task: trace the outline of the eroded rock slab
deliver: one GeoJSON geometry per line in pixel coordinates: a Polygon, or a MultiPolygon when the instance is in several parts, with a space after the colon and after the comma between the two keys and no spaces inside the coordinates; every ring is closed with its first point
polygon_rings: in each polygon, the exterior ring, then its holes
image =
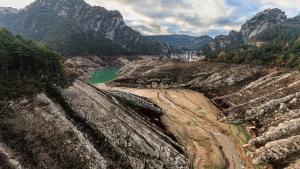
{"type": "MultiPolygon", "coordinates": [[[[8,166],[14,169],[67,169],[71,168],[76,169],[101,169],[114,168],[131,169],[154,168],[185,169],[189,168],[183,148],[161,128],[147,119],[138,112],[128,107],[112,95],[106,92],[102,92],[81,81],[76,81],[73,85],[66,89],[48,89],[47,94],[40,94],[32,98],[21,99],[13,101],[0,108],[0,117],[1,121],[0,128],[0,162],[1,166],[8,166]]],[[[149,102],[148,109],[152,106],[149,102]]],[[[158,110],[160,110],[156,107],[151,107],[158,110]]]]}

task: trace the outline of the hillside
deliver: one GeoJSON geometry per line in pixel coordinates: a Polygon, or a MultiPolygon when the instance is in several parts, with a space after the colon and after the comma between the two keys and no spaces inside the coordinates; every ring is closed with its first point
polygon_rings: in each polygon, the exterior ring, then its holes
{"type": "Polygon", "coordinates": [[[2,8],[0,15],[0,26],[4,27],[15,33],[17,33],[29,38],[47,43],[51,47],[57,51],[65,55],[99,55],[140,54],[161,54],[168,51],[165,46],[153,40],[143,36],[126,25],[120,12],[116,11],[109,11],[104,8],[97,6],[92,6],[88,4],[83,0],[37,0],[23,9],[18,10],[10,8],[2,8]]]}
{"type": "Polygon", "coordinates": [[[174,48],[176,48],[184,50],[194,51],[198,50],[205,45],[209,43],[214,39],[212,37],[206,36],[196,37],[184,35],[158,35],[154,36],[148,36],[160,42],[168,45],[174,48]]]}
{"type": "Polygon", "coordinates": [[[0,29],[0,89],[1,87],[0,95],[0,99],[9,99],[17,97],[24,95],[31,95],[35,93],[39,92],[49,85],[54,85],[54,84],[63,86],[68,83],[68,79],[63,69],[61,60],[60,56],[50,50],[45,46],[43,44],[39,44],[32,41],[25,40],[19,35],[15,36],[11,33],[4,29],[0,29]]]}
{"type": "Polygon", "coordinates": [[[166,131],[160,124],[159,118],[163,115],[160,108],[146,100],[130,94],[122,94],[127,100],[127,102],[112,94],[106,91],[98,90],[91,86],[80,81],[75,81],[71,86],[65,89],[57,88],[37,95],[31,100],[17,99],[4,106],[0,106],[0,158],[0,164],[2,169],[119,169],[138,169],[147,167],[152,168],[179,169],[189,169],[182,147],[173,138],[174,136],[166,131]]]}
{"type": "Polygon", "coordinates": [[[247,63],[264,65],[279,66],[294,68],[300,68],[300,53],[299,49],[300,41],[300,17],[288,18],[282,10],[276,9],[268,9],[259,13],[242,25],[240,32],[233,31],[226,35],[217,36],[214,41],[202,48],[202,51],[207,55],[207,59],[211,61],[235,63],[247,63]]]}
{"type": "MultiPolygon", "coordinates": [[[[300,141],[299,137],[300,97],[300,72],[288,69],[268,68],[260,66],[206,62],[192,63],[186,63],[175,61],[135,61],[122,68],[118,78],[109,85],[120,87],[139,88],[151,88],[169,91],[173,88],[178,92],[181,88],[191,89],[205,93],[221,110],[219,116],[221,121],[232,123],[236,126],[245,126],[247,131],[240,130],[239,132],[250,133],[251,140],[244,138],[239,138],[241,144],[245,144],[244,149],[255,164],[266,166],[271,165],[276,169],[291,168],[294,166],[299,166],[300,141]]],[[[178,98],[171,94],[162,93],[156,95],[162,102],[169,103],[171,99],[178,98]],[[167,100],[162,96],[166,94],[167,100]]],[[[181,104],[187,95],[182,95],[177,103],[170,104],[175,107],[181,104]]],[[[186,105],[193,103],[195,97],[191,97],[186,105]]],[[[179,134],[178,138],[182,137],[179,134]]]]}

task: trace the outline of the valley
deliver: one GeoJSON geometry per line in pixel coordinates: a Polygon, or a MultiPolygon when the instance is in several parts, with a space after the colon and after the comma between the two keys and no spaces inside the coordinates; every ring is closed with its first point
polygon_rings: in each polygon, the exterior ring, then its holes
{"type": "Polygon", "coordinates": [[[279,2],[273,0],[265,1],[237,2],[213,0],[194,1],[184,0],[169,1],[165,0],[132,1],[118,0],[105,1],[83,0],[21,0],[15,1],[3,0],[0,4],[0,169],[300,169],[300,17],[298,0],[279,2]]]}
{"type": "MultiPolygon", "coordinates": [[[[190,99],[186,101],[185,95],[179,94],[177,101],[172,98],[172,94],[168,95],[169,90],[190,89],[203,92],[220,110],[216,118],[212,118],[213,123],[224,125],[220,121],[233,124],[222,127],[233,133],[243,133],[242,137],[235,134],[229,136],[242,145],[247,155],[255,165],[270,166],[280,169],[286,167],[291,163],[297,163],[299,148],[299,143],[296,138],[299,130],[297,123],[299,115],[299,84],[300,76],[299,71],[285,69],[246,65],[232,64],[225,64],[204,62],[192,63],[184,63],[176,61],[150,61],[136,61],[127,65],[120,70],[119,77],[108,85],[119,87],[139,88],[132,91],[140,96],[138,91],[144,88],[154,89],[158,89],[157,99],[153,99],[150,94],[141,95],[151,99],[160,106],[162,101],[168,103],[170,107],[177,110],[178,114],[189,112],[197,112],[194,106],[191,110],[187,106],[194,103],[197,99],[190,99]],[[243,129],[240,125],[241,123],[247,130],[243,129]],[[252,133],[250,137],[248,133],[252,133]],[[253,139],[247,140],[252,137],[253,139]]],[[[194,118],[201,117],[199,111],[197,116],[193,116],[194,118]]],[[[218,137],[216,137],[215,145],[219,142],[218,137]]],[[[207,130],[213,134],[215,130],[207,130]]],[[[179,126],[183,129],[186,124],[179,126]]],[[[229,146],[231,144],[226,144],[227,149],[229,146]]],[[[201,129],[197,129],[199,134],[201,129]]],[[[206,124],[202,121],[201,125],[206,124]]],[[[199,104],[202,101],[195,102],[199,104]]]]}
{"type": "MultiPolygon", "coordinates": [[[[198,169],[205,168],[227,168],[231,169],[252,168],[251,164],[244,153],[241,146],[237,144],[237,141],[231,132],[229,125],[218,121],[219,111],[206,97],[199,93],[194,91],[182,89],[145,89],[123,88],[117,88],[117,90],[131,93],[148,99],[160,107],[166,114],[161,117],[161,121],[168,131],[172,133],[176,138],[176,140],[184,146],[192,168],[198,169]]],[[[99,84],[99,88],[103,87],[99,84]]]]}

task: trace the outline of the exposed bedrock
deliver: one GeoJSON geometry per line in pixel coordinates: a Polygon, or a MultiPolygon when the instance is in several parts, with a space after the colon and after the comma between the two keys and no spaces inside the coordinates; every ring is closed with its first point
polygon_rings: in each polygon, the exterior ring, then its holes
{"type": "Polygon", "coordinates": [[[220,116],[221,120],[232,123],[243,123],[253,135],[253,139],[251,139],[248,146],[253,145],[258,151],[253,153],[254,161],[260,164],[273,164],[275,168],[293,167],[300,157],[300,150],[297,142],[300,132],[299,128],[300,108],[300,72],[295,70],[291,70],[275,68],[269,68],[257,66],[205,62],[193,63],[185,63],[173,61],[137,61],[129,64],[120,71],[120,76],[113,82],[109,85],[116,86],[143,87],[152,88],[175,88],[180,87],[194,89],[206,93],[211,99],[222,111],[220,116]]]}
{"type": "Polygon", "coordinates": [[[110,85],[117,86],[139,87],[158,88],[174,88],[183,87],[197,89],[203,91],[215,91],[227,93],[229,91],[233,89],[239,88],[241,83],[245,83],[259,77],[263,74],[266,74],[265,70],[261,67],[248,65],[239,65],[205,62],[192,63],[176,61],[157,61],[141,60],[139,61],[131,62],[122,68],[119,73],[119,77],[110,85]]]}
{"type": "MultiPolygon", "coordinates": [[[[8,166],[14,169],[65,169],[69,168],[78,169],[135,168],[133,169],[152,168],[162,168],[179,169],[189,168],[187,162],[183,149],[176,142],[163,128],[151,122],[152,117],[144,116],[137,110],[132,109],[109,93],[100,91],[81,81],[76,81],[73,85],[66,89],[48,90],[47,94],[40,94],[31,99],[28,98],[11,102],[4,107],[0,107],[0,162],[1,166],[8,166]]],[[[148,108],[159,111],[157,107],[146,102],[138,102],[144,105],[144,111],[148,108]]]]}

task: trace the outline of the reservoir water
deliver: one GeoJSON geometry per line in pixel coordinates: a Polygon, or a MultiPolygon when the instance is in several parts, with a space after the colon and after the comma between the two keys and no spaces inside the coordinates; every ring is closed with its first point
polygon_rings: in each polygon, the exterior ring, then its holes
{"type": "Polygon", "coordinates": [[[106,83],[111,81],[115,79],[117,77],[117,73],[119,69],[116,67],[109,67],[111,68],[99,69],[101,70],[96,70],[89,81],[89,83],[94,84],[102,83],[106,83]]]}

